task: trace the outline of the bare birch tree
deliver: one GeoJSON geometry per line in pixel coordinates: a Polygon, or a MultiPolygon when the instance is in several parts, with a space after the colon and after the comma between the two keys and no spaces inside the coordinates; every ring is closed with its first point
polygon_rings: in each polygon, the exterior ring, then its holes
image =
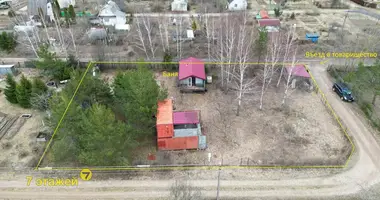
{"type": "Polygon", "coordinates": [[[38,39],[35,37],[38,33],[38,31],[37,27],[31,26],[33,27],[28,26],[24,18],[27,16],[19,15],[21,16],[16,15],[15,17],[14,15],[15,23],[18,26],[24,26],[24,28],[19,27],[21,28],[18,30],[16,30],[17,35],[20,35],[20,32],[22,37],[17,37],[17,38],[16,42],[32,50],[36,57],[39,58],[37,51],[38,51],[39,45],[38,39]],[[23,39],[27,39],[27,42],[23,41],[23,39]]]}
{"type": "Polygon", "coordinates": [[[143,16],[142,19],[143,26],[146,32],[146,36],[148,40],[148,46],[150,50],[153,59],[154,57],[155,59],[155,53],[157,49],[154,39],[155,39],[153,33],[154,35],[154,25],[151,21],[149,17],[147,17],[143,16]]]}
{"type": "Polygon", "coordinates": [[[287,60],[289,57],[290,52],[294,45],[296,40],[295,35],[296,28],[296,24],[294,24],[290,31],[287,31],[286,41],[283,47],[284,51],[283,56],[283,63],[281,69],[279,78],[277,83],[277,87],[279,86],[283,73],[285,66],[285,64],[287,60]]]}
{"type": "Polygon", "coordinates": [[[135,42],[136,47],[141,50],[145,53],[147,59],[153,59],[156,57],[156,53],[157,49],[156,40],[157,39],[155,36],[157,26],[159,31],[161,30],[159,26],[158,22],[148,16],[142,15],[143,16],[136,17],[135,20],[134,19],[137,35],[137,42],[135,42]]]}
{"type": "Polygon", "coordinates": [[[213,48],[212,54],[213,56],[213,60],[217,60],[220,64],[221,81],[221,85],[223,89],[227,92],[228,90],[228,86],[231,81],[231,74],[232,64],[236,51],[238,23],[236,23],[239,19],[229,15],[226,16],[222,16],[218,19],[220,20],[219,25],[219,30],[215,30],[216,28],[217,27],[212,27],[214,30],[208,32],[217,32],[219,40],[217,44],[217,47],[213,48]]]}
{"type": "Polygon", "coordinates": [[[135,46],[144,52],[146,56],[146,57],[149,61],[150,58],[148,54],[147,45],[146,47],[145,41],[145,37],[144,37],[140,21],[138,17],[136,17],[136,29],[139,41],[139,43],[135,46]]]}
{"type": "Polygon", "coordinates": [[[252,47],[254,35],[253,27],[248,27],[247,25],[248,13],[242,13],[242,16],[240,16],[241,23],[236,27],[238,27],[237,36],[237,44],[235,50],[235,56],[236,64],[232,65],[231,71],[226,72],[231,76],[233,85],[231,85],[232,89],[236,91],[237,99],[237,108],[236,115],[239,116],[241,107],[243,100],[244,95],[250,92],[255,89],[255,85],[256,79],[252,77],[248,77],[247,72],[250,66],[248,63],[251,57],[252,53],[252,47]]]}
{"type": "Polygon", "coordinates": [[[265,92],[271,83],[273,78],[274,73],[276,70],[277,65],[279,58],[279,56],[281,51],[281,47],[280,40],[281,36],[277,35],[273,35],[269,40],[269,43],[267,48],[265,59],[265,63],[263,68],[262,81],[261,93],[260,102],[260,111],[263,107],[263,99],[265,92]]]}
{"type": "Polygon", "coordinates": [[[296,61],[297,49],[298,48],[297,46],[293,54],[292,63],[290,67],[288,68],[290,68],[287,73],[287,77],[285,87],[284,95],[282,101],[282,105],[285,105],[286,101],[288,98],[291,92],[289,92],[290,82],[292,80],[293,76],[292,77],[293,70],[295,66],[298,61],[296,61]]]}
{"type": "Polygon", "coordinates": [[[159,25],[158,25],[160,37],[162,48],[163,52],[170,52],[169,38],[168,27],[169,24],[168,17],[164,16],[161,15],[159,18],[159,25]]]}

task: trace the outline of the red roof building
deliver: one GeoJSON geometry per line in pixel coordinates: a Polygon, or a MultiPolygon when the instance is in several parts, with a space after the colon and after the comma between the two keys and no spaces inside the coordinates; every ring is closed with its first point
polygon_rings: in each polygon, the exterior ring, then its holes
{"type": "Polygon", "coordinates": [[[196,124],[200,123],[198,113],[197,111],[185,111],[181,112],[174,112],[173,115],[173,121],[174,125],[185,124],[196,124]]]}
{"type": "Polygon", "coordinates": [[[179,63],[179,72],[178,77],[179,75],[179,80],[182,80],[190,77],[194,77],[199,78],[205,80],[206,78],[204,62],[200,60],[193,57],[189,57],[189,58],[181,60],[179,63]]]}
{"type": "Polygon", "coordinates": [[[171,99],[166,99],[166,100],[159,102],[158,101],[158,105],[156,117],[156,121],[157,137],[160,138],[168,138],[173,137],[174,133],[173,116],[173,103],[171,99]]]}
{"type": "Polygon", "coordinates": [[[292,70],[292,66],[287,66],[286,68],[288,75],[291,71],[291,75],[301,77],[310,78],[310,75],[305,68],[305,66],[303,65],[295,65],[292,70]]]}
{"type": "Polygon", "coordinates": [[[267,11],[265,10],[260,10],[259,14],[260,14],[261,19],[269,19],[269,16],[267,11]]]}
{"type": "Polygon", "coordinates": [[[258,22],[260,27],[273,26],[277,27],[281,25],[280,20],[278,19],[262,19],[258,20],[258,22]]]}
{"type": "Polygon", "coordinates": [[[204,62],[198,59],[191,57],[188,58],[180,61],[179,64],[178,81],[178,85],[180,88],[181,92],[193,92],[195,91],[206,92],[206,78],[205,67],[204,62]]]}

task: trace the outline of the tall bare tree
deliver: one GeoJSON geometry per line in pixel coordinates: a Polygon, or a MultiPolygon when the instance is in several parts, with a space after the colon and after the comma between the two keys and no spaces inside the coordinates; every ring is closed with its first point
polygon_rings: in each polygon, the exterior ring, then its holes
{"type": "Polygon", "coordinates": [[[281,69],[279,78],[277,83],[277,87],[279,86],[283,73],[285,66],[284,62],[285,64],[288,58],[289,60],[289,56],[291,53],[291,51],[295,44],[296,39],[295,35],[296,29],[296,24],[294,24],[292,28],[288,31],[286,33],[286,39],[285,43],[282,48],[284,49],[283,56],[283,61],[281,69]]]}
{"type": "Polygon", "coordinates": [[[154,59],[156,55],[157,46],[156,43],[156,39],[155,35],[156,27],[160,27],[159,26],[155,20],[150,18],[150,17],[143,15],[140,16],[135,18],[134,22],[135,22],[138,41],[136,44],[137,47],[145,53],[147,59],[153,58],[154,59]]]}
{"type": "Polygon", "coordinates": [[[251,59],[254,34],[254,28],[247,25],[248,17],[248,13],[242,13],[239,17],[240,23],[236,26],[237,30],[236,46],[234,50],[235,54],[234,59],[237,62],[232,65],[231,70],[226,73],[231,76],[232,83],[229,87],[236,91],[237,97],[237,108],[236,115],[239,116],[241,107],[243,100],[244,95],[253,91],[255,88],[256,79],[248,76],[248,70],[251,66],[247,63],[251,59]]]}
{"type": "Polygon", "coordinates": [[[293,69],[294,69],[296,64],[299,61],[296,61],[297,49],[298,48],[297,46],[293,54],[292,63],[289,70],[288,69],[287,75],[284,94],[282,101],[282,105],[284,105],[286,104],[286,100],[287,100],[290,94],[289,90],[290,86],[290,81],[292,80],[293,76],[292,77],[293,69]]]}
{"type": "Polygon", "coordinates": [[[258,108],[262,109],[263,105],[263,100],[264,94],[267,88],[268,88],[272,81],[274,73],[276,70],[277,65],[281,51],[281,39],[280,41],[281,36],[279,35],[272,35],[269,39],[268,47],[266,47],[266,52],[265,61],[263,69],[262,80],[262,84],[260,102],[260,107],[258,108]]]}
{"type": "Polygon", "coordinates": [[[168,17],[160,15],[159,18],[159,25],[158,25],[160,37],[162,48],[163,52],[168,52],[170,51],[169,38],[168,28],[169,22],[168,17]]]}
{"type": "MultiPolygon", "coordinates": [[[[218,30],[212,30],[214,31],[209,30],[209,32],[217,32],[219,40],[216,47],[213,47],[212,56],[213,60],[220,62],[221,84],[222,88],[227,92],[228,90],[228,86],[231,81],[231,75],[232,63],[234,62],[236,50],[237,40],[238,29],[239,29],[238,25],[239,17],[234,16],[230,15],[225,15],[227,16],[222,16],[218,19],[220,20],[218,30]]],[[[215,25],[207,29],[216,29],[215,25]]]]}

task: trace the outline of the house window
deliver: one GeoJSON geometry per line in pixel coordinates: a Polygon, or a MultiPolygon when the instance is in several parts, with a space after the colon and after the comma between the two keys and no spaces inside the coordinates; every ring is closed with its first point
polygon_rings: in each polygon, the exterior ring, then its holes
{"type": "Polygon", "coordinates": [[[239,6],[237,5],[239,4],[235,4],[235,7],[239,6]]]}
{"type": "Polygon", "coordinates": [[[104,18],[104,22],[109,22],[109,18],[104,18]]]}

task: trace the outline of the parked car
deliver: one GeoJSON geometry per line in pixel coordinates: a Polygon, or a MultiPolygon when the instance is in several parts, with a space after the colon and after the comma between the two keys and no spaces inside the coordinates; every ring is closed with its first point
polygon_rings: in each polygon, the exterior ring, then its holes
{"type": "Polygon", "coordinates": [[[354,96],[353,98],[352,93],[351,91],[347,85],[343,83],[334,83],[332,90],[334,91],[340,96],[341,100],[351,102],[355,101],[354,100],[354,96]]]}

